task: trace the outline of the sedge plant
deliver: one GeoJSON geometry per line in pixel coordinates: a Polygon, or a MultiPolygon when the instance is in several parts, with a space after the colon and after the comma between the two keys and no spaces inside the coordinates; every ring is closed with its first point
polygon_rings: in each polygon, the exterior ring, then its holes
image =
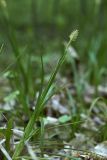
{"type": "MultiPolygon", "coordinates": [[[[24,146],[25,142],[31,138],[32,136],[32,131],[33,133],[35,129],[35,133],[38,132],[39,129],[36,127],[34,130],[34,126],[35,122],[40,116],[43,111],[45,102],[46,102],[48,97],[47,97],[50,90],[52,86],[52,84],[53,84],[57,73],[60,67],[65,59],[67,51],[67,49],[73,40],[75,40],[78,34],[78,32],[76,29],[75,31],[71,33],[69,42],[68,42],[64,53],[59,60],[55,68],[50,77],[46,87],[44,88],[46,89],[42,89],[41,87],[39,94],[35,108],[34,112],[33,112],[31,117],[26,127],[25,126],[25,130],[23,136],[20,140],[19,144],[16,146],[12,159],[16,159],[20,154],[24,146]]],[[[41,76],[41,85],[43,85],[43,76],[41,76]]],[[[43,71],[43,66],[42,68],[42,73],[43,71]]]]}

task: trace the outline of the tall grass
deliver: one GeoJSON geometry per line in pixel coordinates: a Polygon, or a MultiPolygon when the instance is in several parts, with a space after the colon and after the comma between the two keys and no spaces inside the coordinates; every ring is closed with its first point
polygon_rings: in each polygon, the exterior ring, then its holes
{"type": "MultiPolygon", "coordinates": [[[[43,105],[45,102],[47,98],[47,95],[49,91],[50,90],[55,78],[57,73],[65,58],[67,51],[67,47],[69,47],[70,43],[74,40],[78,33],[78,31],[74,31],[70,36],[70,39],[68,43],[64,53],[58,62],[55,68],[50,77],[46,87],[45,88],[42,92],[40,90],[40,93],[38,97],[37,103],[35,107],[35,109],[25,129],[24,134],[22,138],[16,148],[14,154],[12,158],[14,159],[18,156],[19,156],[24,146],[24,144],[31,136],[32,131],[34,126],[35,121],[39,118],[37,117],[40,117],[41,112],[43,112],[44,105],[43,105]]],[[[43,82],[43,78],[41,75],[41,82],[43,82]]],[[[36,129],[37,131],[37,128],[36,129]]]]}

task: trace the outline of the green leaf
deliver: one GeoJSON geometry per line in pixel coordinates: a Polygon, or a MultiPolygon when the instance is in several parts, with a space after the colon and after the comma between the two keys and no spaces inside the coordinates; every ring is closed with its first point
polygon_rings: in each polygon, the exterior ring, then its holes
{"type": "Polygon", "coordinates": [[[58,121],[61,123],[65,123],[71,120],[71,116],[66,115],[62,115],[64,116],[59,117],[58,121]]]}

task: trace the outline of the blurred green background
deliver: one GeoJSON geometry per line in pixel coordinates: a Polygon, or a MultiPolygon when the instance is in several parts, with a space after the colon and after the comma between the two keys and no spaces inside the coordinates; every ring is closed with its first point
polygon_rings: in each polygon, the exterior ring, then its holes
{"type": "MultiPolygon", "coordinates": [[[[105,67],[107,63],[106,58],[106,53],[107,31],[107,22],[106,18],[107,12],[107,0],[17,0],[6,0],[9,20],[9,24],[11,24],[12,29],[14,32],[17,41],[21,51],[25,50],[29,53],[34,55],[47,54],[53,54],[53,52],[60,52],[63,45],[64,41],[68,40],[69,33],[75,29],[79,29],[79,36],[77,42],[73,45],[76,49],[82,63],[87,63],[91,58],[92,63],[97,63],[99,67],[105,67]]],[[[3,15],[0,11],[0,45],[4,44],[3,54],[1,56],[2,62],[7,64],[10,59],[12,59],[11,48],[10,42],[7,37],[8,30],[8,26],[3,19],[3,15]],[[8,60],[6,61],[7,56],[8,60]]]]}

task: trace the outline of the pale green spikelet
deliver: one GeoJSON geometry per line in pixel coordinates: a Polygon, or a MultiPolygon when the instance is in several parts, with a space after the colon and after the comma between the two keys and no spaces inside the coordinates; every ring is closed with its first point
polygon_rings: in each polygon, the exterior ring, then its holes
{"type": "Polygon", "coordinates": [[[69,38],[70,36],[70,42],[73,41],[75,41],[77,39],[79,31],[78,30],[74,30],[70,35],[69,38]]]}

